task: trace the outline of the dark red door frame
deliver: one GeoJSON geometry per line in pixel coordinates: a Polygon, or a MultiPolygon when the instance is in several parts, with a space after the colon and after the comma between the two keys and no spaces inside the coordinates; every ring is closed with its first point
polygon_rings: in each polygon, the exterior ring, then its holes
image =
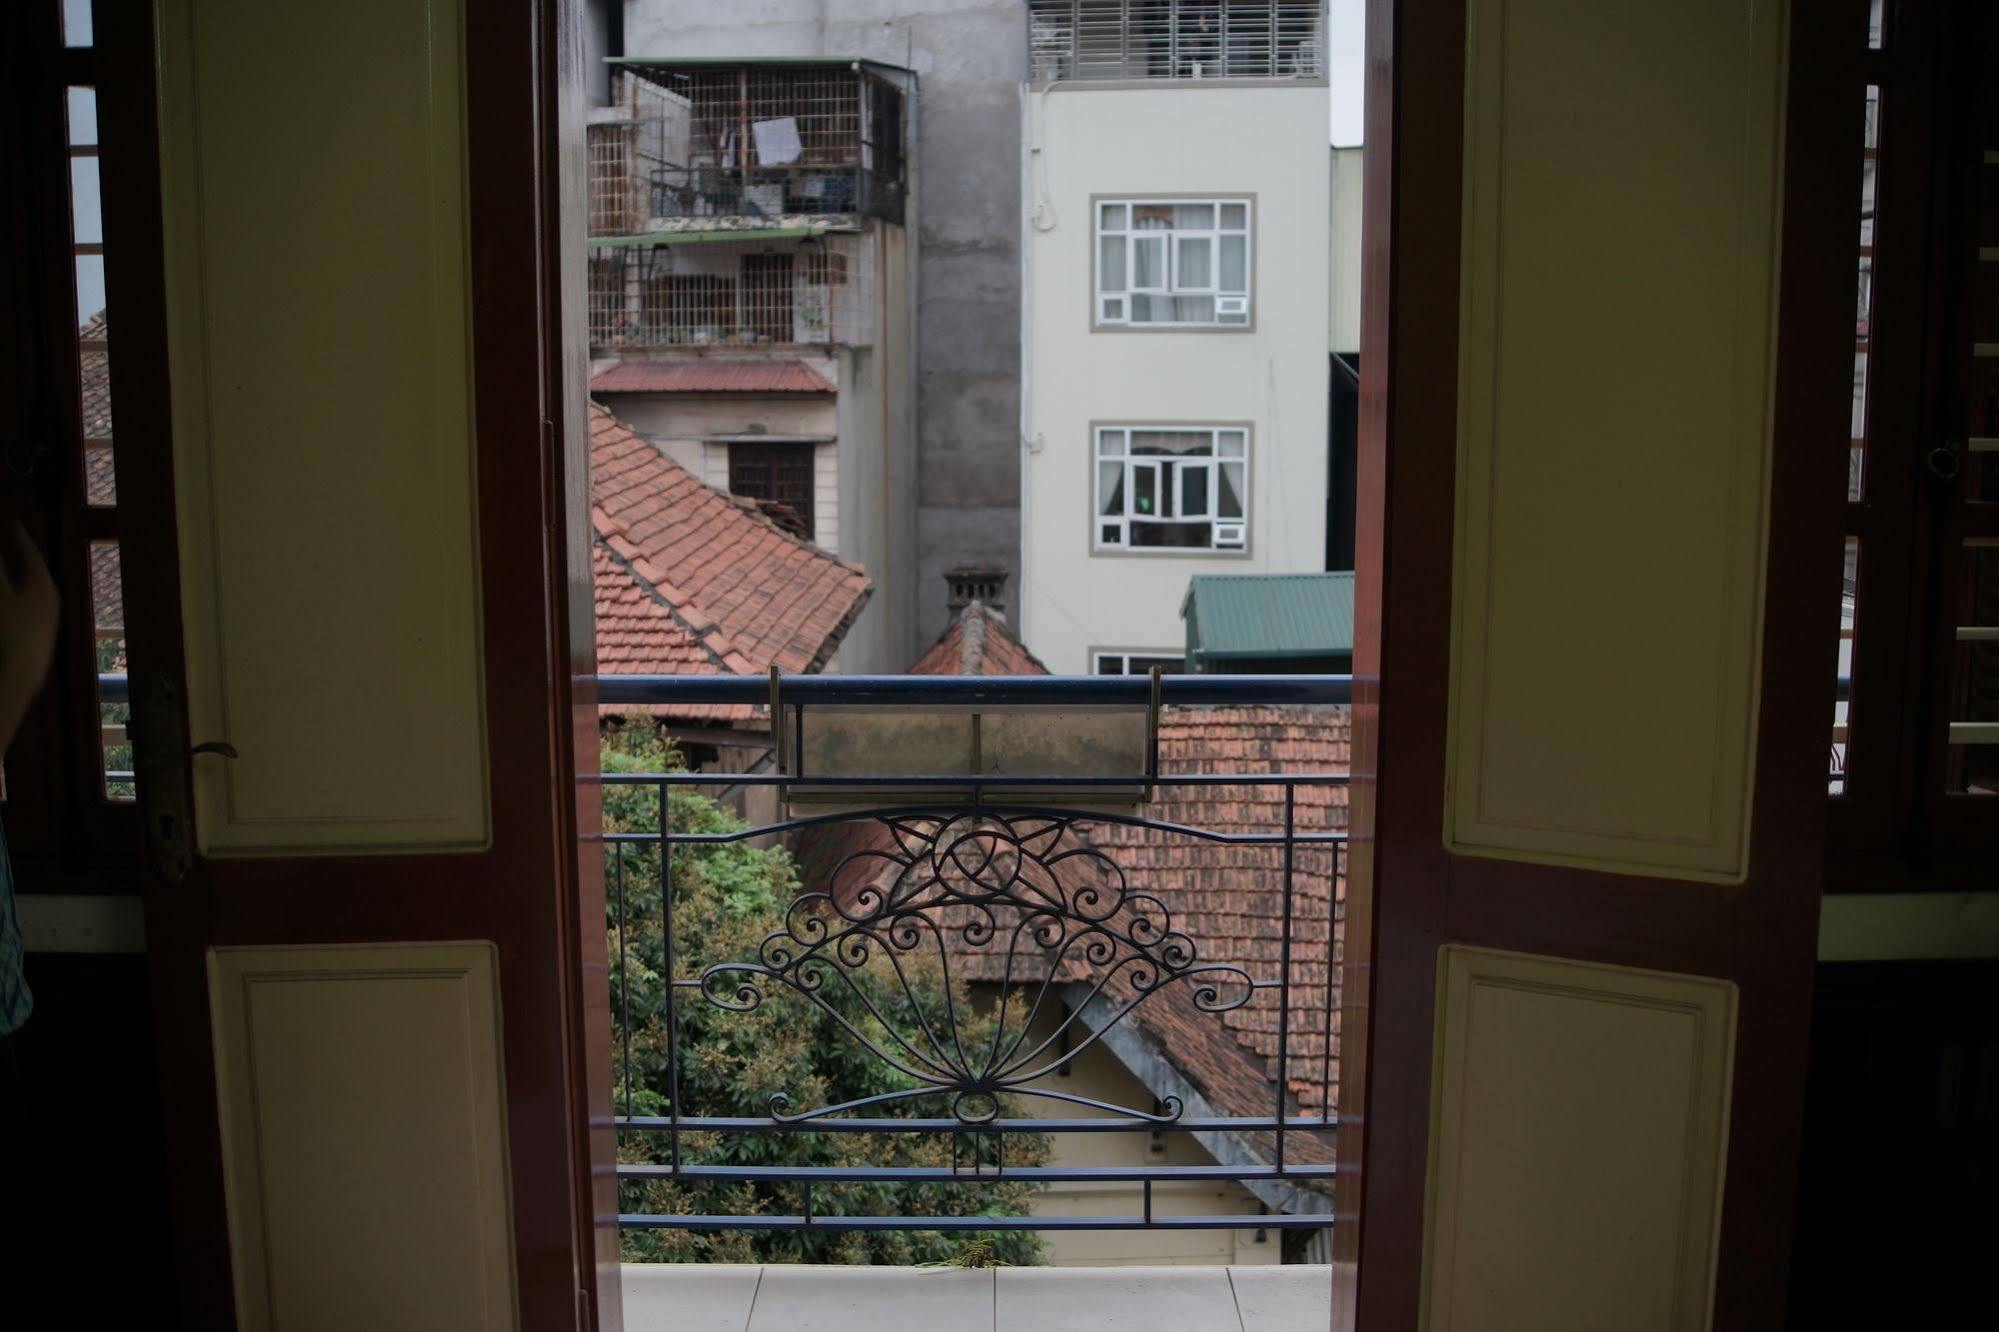
{"type": "MultiPolygon", "coordinates": [[[[482,853],[201,861],[185,883],[148,891],[149,948],[154,957],[162,1080],[175,1174],[175,1232],[183,1325],[215,1330],[233,1325],[205,970],[205,950],[216,945],[487,939],[498,945],[513,1216],[521,1327],[582,1329],[619,1326],[609,1087],[601,865],[577,836],[595,822],[595,788],[577,780],[597,764],[587,529],[587,434],[581,429],[585,356],[578,287],[583,191],[578,10],[572,0],[532,0],[528,4],[468,6],[466,41],[474,387],[492,845],[482,853]]],[[[126,167],[106,174],[106,217],[125,264],[113,274],[121,324],[115,369],[120,479],[170,497],[173,483],[157,162],[148,124],[126,127],[126,167]]],[[[171,504],[153,515],[148,559],[126,561],[135,693],[147,674],[178,673],[182,632],[171,504]]],[[[137,0],[98,0],[107,76],[135,80],[152,107],[151,7],[137,0]]]]}
{"type": "Polygon", "coordinates": [[[1825,813],[1827,735],[1834,699],[1846,419],[1849,406],[1865,0],[1842,0],[1790,25],[1775,434],[1751,866],[1743,886],[1721,887],[1449,855],[1443,837],[1454,508],[1465,17],[1464,0],[1392,0],[1369,6],[1363,266],[1363,355],[1358,481],[1353,846],[1342,1001],[1341,1160],[1335,1235],[1335,1328],[1413,1329],[1421,1291],[1437,948],[1450,940],[1730,978],[1742,988],[1714,1327],[1769,1328],[1781,1322],[1806,1051],[1825,813]]]}

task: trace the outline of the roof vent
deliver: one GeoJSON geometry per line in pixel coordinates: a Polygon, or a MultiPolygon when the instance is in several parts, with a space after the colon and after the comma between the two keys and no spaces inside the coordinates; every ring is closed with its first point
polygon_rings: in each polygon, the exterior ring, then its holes
{"type": "Polygon", "coordinates": [[[948,607],[954,614],[976,600],[995,610],[1005,610],[1005,590],[1010,572],[1005,566],[970,564],[960,564],[947,569],[944,575],[949,590],[948,607]]]}

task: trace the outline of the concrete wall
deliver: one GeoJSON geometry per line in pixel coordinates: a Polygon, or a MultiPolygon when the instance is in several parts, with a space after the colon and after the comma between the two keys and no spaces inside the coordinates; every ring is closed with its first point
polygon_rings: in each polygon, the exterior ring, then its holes
{"type": "Polygon", "coordinates": [[[912,208],[908,228],[916,242],[915,345],[922,349],[914,386],[916,430],[910,538],[887,553],[914,582],[913,632],[896,634],[913,652],[941,632],[947,620],[942,569],[967,559],[1019,567],[1019,288],[1017,87],[1024,74],[1025,6],[1015,0],[762,0],[752,6],[722,6],[710,0],[626,0],[624,42],[627,54],[682,57],[832,54],[868,58],[913,68],[919,81],[912,103],[912,208]]]}
{"type": "MultiPolygon", "coordinates": [[[[1217,1229],[1136,1231],[1042,1231],[1048,1263],[1064,1266],[1098,1265],[1273,1264],[1281,1261],[1281,1231],[1217,1229]]],[[[1187,1133],[1117,1133],[1052,1134],[1050,1165],[1213,1165],[1216,1159],[1187,1133]]],[[[1100,1042],[1079,1053],[1065,1072],[1039,1080],[1051,1090],[1150,1112],[1154,1094],[1100,1042]]],[[[1142,1215],[1144,1203],[1141,1185],[1121,1182],[1081,1182],[1050,1186],[1036,1198],[1035,1215],[1142,1215]]],[[[1246,1187],[1235,1181],[1178,1181],[1154,1185],[1154,1214],[1256,1214],[1262,1205],[1246,1187]]],[[[1023,1098],[1022,1113],[1039,1116],[1088,1117],[1103,1113],[1065,1102],[1036,1100],[1023,1098]]],[[[1053,1005],[1036,1019],[1024,1049],[1054,1036],[1059,1020],[1053,1005]]]]}
{"type": "Polygon", "coordinates": [[[1361,236],[1362,210],[1362,151],[1360,147],[1333,147],[1330,189],[1330,306],[1329,351],[1357,355],[1360,347],[1361,236]]]}
{"type": "MultiPolygon", "coordinates": [[[[617,394],[604,399],[617,417],[707,484],[726,492],[729,488],[729,445],[716,439],[722,436],[759,434],[836,437],[839,430],[839,407],[834,397],[798,395],[617,394]]],[[[814,542],[829,550],[840,553],[839,507],[840,444],[836,442],[818,444],[814,451],[814,542]]],[[[828,354],[802,358],[832,383],[844,383],[843,357],[828,354]]]]}
{"type": "Polygon", "coordinates": [[[1121,646],[1176,651],[1183,639],[1178,610],[1191,574],[1320,570],[1324,566],[1329,308],[1327,93],[1324,85],[1183,84],[1063,85],[1028,91],[1023,114],[1032,121],[1036,216],[1028,221],[1027,430],[1023,575],[1019,597],[1024,640],[1054,672],[1084,672],[1091,647],[1121,646]],[[1253,195],[1253,329],[1092,331],[1093,195],[1253,195]],[[1249,548],[1243,553],[1093,552],[1091,423],[1250,423],[1249,548]]]}

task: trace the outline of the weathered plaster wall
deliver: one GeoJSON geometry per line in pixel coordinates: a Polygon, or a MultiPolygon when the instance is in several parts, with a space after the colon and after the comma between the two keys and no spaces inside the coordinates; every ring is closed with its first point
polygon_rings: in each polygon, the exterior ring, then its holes
{"type": "Polygon", "coordinates": [[[708,0],[626,0],[624,42],[626,54],[717,58],[822,54],[868,58],[912,68],[919,82],[912,106],[912,234],[917,246],[914,303],[916,370],[912,541],[890,555],[900,568],[874,572],[878,581],[907,584],[915,597],[912,649],[941,633],[947,618],[942,570],[964,560],[1019,566],[1019,85],[1024,75],[1025,17],[1020,0],[765,0],[723,7],[708,0]]]}

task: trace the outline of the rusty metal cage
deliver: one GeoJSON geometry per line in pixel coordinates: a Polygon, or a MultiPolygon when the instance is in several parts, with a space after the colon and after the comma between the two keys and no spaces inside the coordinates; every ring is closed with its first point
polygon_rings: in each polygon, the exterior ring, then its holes
{"type": "Polygon", "coordinates": [[[1030,80],[1041,83],[1065,80],[1314,79],[1325,76],[1323,0],[1029,0],[1029,60],[1030,80]]]}
{"type": "Polygon", "coordinates": [[[598,113],[589,129],[591,235],[600,237],[637,235],[684,226],[686,219],[817,217],[854,214],[901,223],[906,193],[904,96],[891,68],[860,62],[793,62],[714,64],[627,60],[614,78],[614,105],[598,113]]]}
{"type": "Polygon", "coordinates": [[[873,247],[869,235],[833,235],[772,241],[706,241],[638,246],[603,246],[593,250],[589,272],[590,345],[597,350],[634,350],[643,348],[804,344],[864,345],[872,338],[873,247]]]}

